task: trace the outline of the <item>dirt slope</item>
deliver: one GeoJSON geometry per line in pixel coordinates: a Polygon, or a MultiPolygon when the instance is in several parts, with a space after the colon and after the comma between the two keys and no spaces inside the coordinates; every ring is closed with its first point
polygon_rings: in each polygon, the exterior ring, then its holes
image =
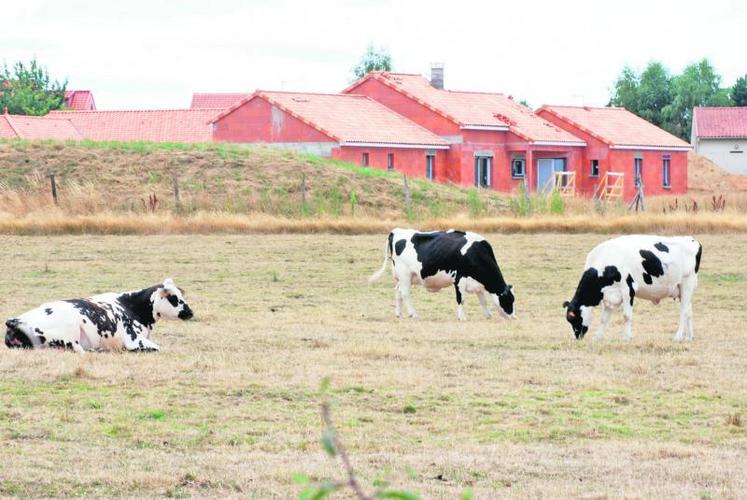
{"type": "Polygon", "coordinates": [[[747,192],[747,176],[730,173],[726,171],[705,157],[696,153],[688,153],[688,187],[692,194],[707,194],[711,193],[718,194],[735,193],[747,192]]]}

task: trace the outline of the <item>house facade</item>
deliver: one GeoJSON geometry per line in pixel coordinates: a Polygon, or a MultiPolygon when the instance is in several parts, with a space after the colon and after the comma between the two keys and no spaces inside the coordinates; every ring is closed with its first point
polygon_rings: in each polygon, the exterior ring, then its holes
{"type": "Polygon", "coordinates": [[[547,189],[555,171],[574,170],[581,162],[586,144],[584,140],[540,117],[527,107],[502,94],[475,92],[446,91],[419,75],[382,72],[372,72],[342,92],[368,96],[443,138],[450,146],[446,153],[445,180],[464,186],[476,186],[501,191],[511,191],[521,183],[525,183],[531,191],[547,189]]]}
{"type": "Polygon", "coordinates": [[[693,113],[693,117],[691,133],[691,142],[696,152],[704,156],[728,171],[740,174],[747,174],[747,107],[695,107],[693,113]]]}
{"type": "Polygon", "coordinates": [[[605,107],[543,106],[537,110],[537,115],[583,139],[588,144],[581,156],[581,162],[576,171],[576,187],[581,193],[592,195],[598,187],[600,179],[608,173],[623,173],[623,198],[629,201],[637,193],[636,176],[640,177],[645,195],[650,196],[687,193],[687,154],[692,147],[686,142],[622,108],[605,107]]]}
{"type": "Polygon", "coordinates": [[[401,116],[370,98],[357,95],[258,91],[234,104],[212,119],[213,139],[218,142],[266,144],[343,160],[365,166],[399,172],[412,176],[437,180],[445,178],[445,157],[450,145],[439,136],[401,116]]]}

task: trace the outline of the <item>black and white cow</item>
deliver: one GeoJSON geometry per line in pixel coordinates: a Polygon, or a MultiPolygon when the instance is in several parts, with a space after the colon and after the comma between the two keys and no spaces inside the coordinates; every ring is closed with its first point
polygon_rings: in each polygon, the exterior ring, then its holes
{"type": "Polygon", "coordinates": [[[582,339],[590,327],[594,306],[603,305],[600,327],[593,338],[598,339],[602,337],[613,310],[621,305],[625,321],[624,334],[626,339],[632,339],[632,317],[634,298],[642,298],[658,304],[661,299],[669,297],[680,300],[680,313],[679,326],[673,340],[693,339],[692,310],[692,298],[697,285],[703,245],[691,237],[665,237],[650,235],[629,235],[602,242],[588,254],[584,271],[573,299],[564,303],[567,318],[577,339],[582,339]]]}
{"type": "Polygon", "coordinates": [[[513,288],[505,282],[489,242],[476,233],[451,230],[447,231],[421,232],[415,230],[397,228],[390,233],[384,252],[384,260],[381,268],[368,279],[370,283],[379,279],[386,270],[387,263],[391,258],[393,275],[396,281],[395,290],[395,315],[400,318],[403,301],[410,317],[417,317],[410,298],[411,285],[423,285],[429,291],[434,292],[453,285],[456,292],[457,316],[460,321],[466,319],[463,306],[466,292],[477,294],[486,317],[490,319],[491,315],[485,296],[485,291],[489,294],[501,315],[507,318],[515,318],[513,288]]]}
{"type": "Polygon", "coordinates": [[[57,301],[44,304],[17,317],[7,320],[5,342],[8,348],[38,348],[51,347],[71,349],[81,353],[87,350],[112,350],[125,349],[131,351],[158,351],[160,347],[149,338],[156,321],[162,318],[187,320],[193,317],[193,312],[185,301],[181,290],[176,287],[172,279],[167,279],[161,284],[136,291],[121,293],[105,293],[88,298],[57,301]]]}

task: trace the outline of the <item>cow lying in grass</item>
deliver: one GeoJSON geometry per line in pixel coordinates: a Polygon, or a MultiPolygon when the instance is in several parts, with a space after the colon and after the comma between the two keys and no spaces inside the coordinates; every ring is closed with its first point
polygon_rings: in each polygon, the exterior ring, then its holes
{"type": "Polygon", "coordinates": [[[590,326],[594,307],[602,304],[603,308],[600,326],[594,337],[598,339],[602,338],[613,309],[621,306],[625,322],[624,335],[627,340],[632,339],[632,318],[634,298],[642,298],[658,304],[661,299],[669,297],[681,300],[679,326],[673,340],[693,339],[692,310],[692,298],[698,282],[698,275],[702,252],[702,245],[691,237],[664,237],[649,235],[631,235],[608,240],[595,247],[587,256],[585,269],[573,298],[565,303],[566,317],[577,339],[583,338],[590,326]]]}
{"type": "Polygon", "coordinates": [[[371,283],[377,280],[384,274],[388,260],[392,260],[392,270],[396,281],[395,292],[395,315],[400,318],[403,301],[410,317],[418,317],[410,299],[410,286],[421,284],[429,291],[434,292],[454,285],[457,304],[457,319],[465,320],[464,305],[465,293],[477,293],[485,316],[490,319],[491,315],[485,296],[487,291],[501,315],[507,318],[515,318],[513,288],[505,282],[490,244],[481,236],[473,232],[449,231],[420,232],[409,229],[394,229],[389,235],[384,252],[384,260],[381,268],[368,279],[371,283]]]}
{"type": "Polygon", "coordinates": [[[193,312],[185,301],[181,290],[176,287],[172,279],[166,279],[163,283],[137,291],[121,293],[105,293],[85,299],[75,299],[51,302],[42,305],[6,322],[5,345],[10,348],[43,348],[50,347],[71,349],[81,353],[88,350],[112,350],[125,349],[129,351],[158,351],[160,347],[149,338],[156,321],[162,318],[187,320],[193,317],[193,312]]]}

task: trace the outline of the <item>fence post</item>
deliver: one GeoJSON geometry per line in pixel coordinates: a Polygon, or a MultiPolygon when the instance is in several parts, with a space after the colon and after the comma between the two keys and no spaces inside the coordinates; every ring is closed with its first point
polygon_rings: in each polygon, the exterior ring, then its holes
{"type": "Polygon", "coordinates": [[[173,170],[173,186],[175,202],[176,207],[177,211],[180,211],[181,207],[180,193],[177,170],[173,170]]]}
{"type": "Polygon", "coordinates": [[[55,205],[58,205],[58,199],[56,183],[55,178],[55,174],[51,174],[49,175],[51,186],[52,195],[55,205]]]}

